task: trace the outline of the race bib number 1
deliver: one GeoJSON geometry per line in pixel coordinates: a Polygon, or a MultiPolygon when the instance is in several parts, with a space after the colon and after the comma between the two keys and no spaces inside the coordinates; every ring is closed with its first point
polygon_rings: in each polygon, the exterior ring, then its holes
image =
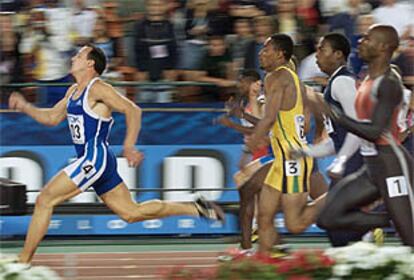
{"type": "Polygon", "coordinates": [[[408,195],[408,192],[406,180],[404,176],[394,176],[396,177],[392,177],[386,178],[386,182],[387,186],[388,194],[390,198],[408,195]]]}
{"type": "Polygon", "coordinates": [[[69,127],[71,132],[73,143],[78,144],[83,144],[85,143],[84,126],[84,120],[82,115],[78,115],[68,114],[68,119],[69,127]]]}
{"type": "Polygon", "coordinates": [[[299,176],[300,174],[300,165],[299,161],[291,160],[287,160],[289,161],[285,161],[285,166],[286,176],[299,176]]]}

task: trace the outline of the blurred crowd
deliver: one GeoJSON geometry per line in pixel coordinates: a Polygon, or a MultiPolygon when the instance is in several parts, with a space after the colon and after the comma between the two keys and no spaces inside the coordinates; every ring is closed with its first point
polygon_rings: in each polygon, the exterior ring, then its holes
{"type": "MultiPolygon", "coordinates": [[[[363,77],[365,68],[356,51],[358,39],[373,23],[390,24],[396,28],[401,38],[401,45],[394,58],[394,63],[400,67],[406,86],[414,86],[414,1],[376,0],[161,0],[0,0],[1,5],[0,20],[0,81],[2,85],[20,82],[58,83],[71,82],[72,78],[69,73],[71,56],[84,44],[90,42],[102,48],[109,62],[108,68],[103,75],[105,79],[116,81],[162,82],[177,81],[208,82],[213,86],[197,86],[175,87],[168,83],[148,83],[138,88],[133,86],[120,88],[120,92],[136,102],[211,102],[224,100],[236,90],[238,73],[243,69],[255,69],[264,77],[258,62],[258,54],[266,38],[274,32],[290,34],[295,42],[295,56],[298,62],[298,72],[302,80],[323,85],[327,78],[318,68],[315,61],[315,47],[320,36],[330,31],[345,33],[352,45],[352,52],[349,61],[350,66],[357,75],[363,77]]],[[[30,101],[51,105],[64,96],[65,87],[45,87],[21,89],[30,101]]],[[[11,89],[3,86],[1,90],[1,98],[3,103],[11,89]]]]}

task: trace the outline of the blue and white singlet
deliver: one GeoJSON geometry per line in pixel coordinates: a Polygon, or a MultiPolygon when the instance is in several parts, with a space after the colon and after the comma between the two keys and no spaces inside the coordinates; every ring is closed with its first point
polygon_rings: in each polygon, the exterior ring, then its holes
{"type": "Polygon", "coordinates": [[[80,96],[74,100],[73,97],[77,91],[75,90],[69,98],[67,105],[67,115],[68,123],[77,155],[77,159],[63,170],[79,188],[83,191],[92,186],[98,195],[101,195],[117,186],[122,180],[117,171],[117,165],[116,158],[109,148],[108,139],[113,122],[113,118],[105,118],[98,115],[90,109],[88,102],[88,95],[91,87],[98,78],[94,78],[89,83],[80,96]]]}

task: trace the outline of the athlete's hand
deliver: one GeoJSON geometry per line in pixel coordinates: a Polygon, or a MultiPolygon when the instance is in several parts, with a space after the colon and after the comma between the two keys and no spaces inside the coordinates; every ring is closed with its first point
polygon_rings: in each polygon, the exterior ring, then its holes
{"type": "Polygon", "coordinates": [[[9,100],[9,107],[10,109],[14,109],[19,111],[23,111],[23,109],[29,104],[21,94],[17,92],[14,92],[10,95],[9,100]]]}
{"type": "Polygon", "coordinates": [[[289,158],[293,160],[301,159],[302,158],[307,156],[304,150],[300,148],[292,148],[289,152],[289,158]]]}
{"type": "Polygon", "coordinates": [[[345,156],[339,156],[341,157],[336,157],[332,163],[328,166],[327,171],[328,176],[332,178],[333,179],[337,179],[335,180],[342,178],[346,167],[347,157],[345,156]]]}
{"type": "Polygon", "coordinates": [[[216,124],[220,124],[227,127],[231,127],[232,123],[232,122],[228,116],[226,115],[222,115],[220,116],[214,120],[215,125],[216,124]]]}
{"type": "Polygon", "coordinates": [[[249,92],[249,97],[252,98],[257,99],[258,95],[259,97],[261,86],[261,81],[259,80],[250,85],[249,92]]]}
{"type": "Polygon", "coordinates": [[[141,162],[144,158],[143,154],[140,152],[134,147],[125,147],[124,146],[123,155],[127,160],[129,168],[130,167],[137,167],[141,162]]]}
{"type": "Polygon", "coordinates": [[[340,108],[335,105],[329,105],[329,111],[327,113],[331,119],[339,121],[338,120],[344,115],[344,113],[340,108]]]}
{"type": "Polygon", "coordinates": [[[230,116],[234,116],[238,118],[242,118],[244,109],[242,108],[240,104],[235,98],[231,97],[230,98],[229,100],[225,102],[225,109],[227,110],[227,114],[230,116]]]}

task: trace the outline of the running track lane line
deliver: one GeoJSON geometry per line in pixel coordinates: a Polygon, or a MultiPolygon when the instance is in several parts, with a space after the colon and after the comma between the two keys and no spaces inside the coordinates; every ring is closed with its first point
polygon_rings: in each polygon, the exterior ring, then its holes
{"type": "Polygon", "coordinates": [[[177,251],[171,252],[168,251],[164,252],[123,253],[93,253],[89,254],[85,253],[79,254],[40,254],[36,255],[32,265],[44,265],[49,267],[55,271],[65,280],[107,280],[111,279],[115,280],[140,279],[162,279],[163,273],[170,270],[175,267],[184,267],[188,269],[211,269],[217,266],[217,257],[220,252],[206,251],[202,252],[182,251],[177,251]]]}

